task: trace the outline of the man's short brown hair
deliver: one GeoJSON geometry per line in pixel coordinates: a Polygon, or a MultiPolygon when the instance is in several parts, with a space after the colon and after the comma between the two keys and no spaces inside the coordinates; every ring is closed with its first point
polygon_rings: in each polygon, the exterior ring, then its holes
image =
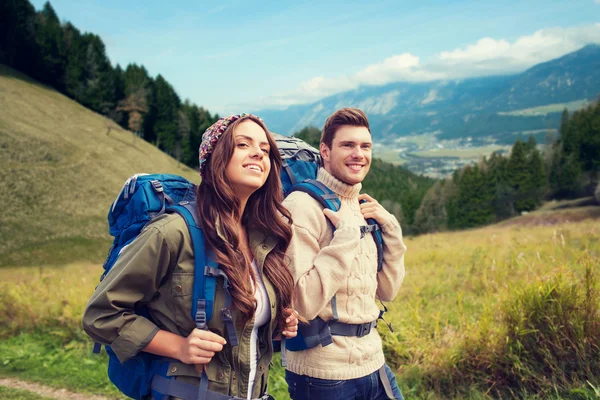
{"type": "Polygon", "coordinates": [[[364,112],[356,108],[343,108],[334,112],[333,114],[329,116],[324,125],[320,142],[325,144],[328,148],[332,147],[333,140],[338,129],[342,126],[346,125],[362,127],[366,127],[370,131],[368,119],[364,112]]]}

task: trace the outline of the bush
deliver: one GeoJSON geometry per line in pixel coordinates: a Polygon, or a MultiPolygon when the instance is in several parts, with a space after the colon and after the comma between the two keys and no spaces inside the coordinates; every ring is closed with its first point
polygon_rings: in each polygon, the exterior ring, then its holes
{"type": "Polygon", "coordinates": [[[518,291],[502,305],[497,327],[486,326],[465,337],[446,362],[426,372],[425,383],[442,398],[469,398],[473,390],[495,398],[593,398],[600,385],[600,304],[594,267],[598,260],[585,260],[586,271],[583,277],[573,278],[565,274],[557,274],[543,281],[531,284],[518,291]]]}
{"type": "Polygon", "coordinates": [[[600,311],[594,271],[590,261],[583,279],[578,282],[568,282],[561,274],[539,285],[530,287],[507,305],[504,318],[507,336],[501,366],[506,385],[513,389],[541,394],[567,391],[575,385],[583,385],[587,382],[597,382],[600,377],[600,311]]]}

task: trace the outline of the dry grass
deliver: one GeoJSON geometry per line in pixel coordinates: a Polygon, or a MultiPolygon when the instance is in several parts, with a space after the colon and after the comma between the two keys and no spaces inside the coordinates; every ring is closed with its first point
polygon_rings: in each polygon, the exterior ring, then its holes
{"type": "MultiPolygon", "coordinates": [[[[548,277],[561,274],[574,282],[584,274],[583,258],[597,267],[600,256],[600,225],[593,220],[552,226],[497,226],[463,232],[430,234],[407,240],[406,279],[386,318],[393,323],[396,333],[390,333],[384,325],[380,327],[389,364],[395,367],[410,398],[420,398],[432,388],[422,380],[449,368],[462,357],[465,344],[470,342],[486,348],[500,331],[502,306],[518,292],[530,285],[546,281],[548,277]]],[[[101,272],[101,266],[81,263],[58,267],[0,268],[0,327],[5,337],[26,330],[57,328],[73,332],[73,336],[79,336],[80,317],[85,303],[91,294],[101,272]]]]}
{"type": "Polygon", "coordinates": [[[98,283],[102,269],[101,265],[85,264],[78,263],[57,267],[7,267],[0,269],[0,336],[9,336],[22,331],[32,331],[38,328],[52,328],[59,327],[74,331],[79,329],[84,308],[95,287],[98,283]]]}
{"type": "Polygon", "coordinates": [[[23,265],[56,264],[70,260],[61,253],[74,251],[87,259],[99,262],[102,253],[92,248],[106,248],[109,241],[106,219],[108,207],[127,177],[138,172],[158,172],[179,174],[198,182],[198,173],[186,167],[128,131],[123,130],[106,118],[87,109],[53,90],[32,81],[15,71],[0,65],[0,186],[4,188],[3,210],[0,216],[0,265],[23,265]]]}
{"type": "Polygon", "coordinates": [[[588,220],[575,223],[563,223],[553,226],[494,226],[462,232],[430,234],[407,240],[406,271],[405,282],[392,306],[389,319],[393,321],[396,333],[389,333],[385,327],[379,328],[384,337],[384,344],[388,357],[402,377],[416,387],[423,389],[421,378],[451,368],[460,359],[465,343],[476,343],[483,347],[491,346],[496,334],[501,333],[501,307],[523,288],[545,281],[549,277],[561,274],[569,280],[577,281],[584,274],[586,264],[597,268],[600,258],[600,223],[588,220]]]}

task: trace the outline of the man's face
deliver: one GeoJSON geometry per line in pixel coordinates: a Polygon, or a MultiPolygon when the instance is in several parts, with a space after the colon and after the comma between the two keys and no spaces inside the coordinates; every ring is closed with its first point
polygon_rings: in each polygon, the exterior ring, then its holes
{"type": "Polygon", "coordinates": [[[343,125],[336,131],[331,148],[323,143],[320,146],[320,150],[324,163],[324,168],[333,176],[339,180],[348,184],[353,185],[362,182],[369,170],[372,157],[372,143],[370,131],[366,127],[362,127],[347,125],[343,125]]]}

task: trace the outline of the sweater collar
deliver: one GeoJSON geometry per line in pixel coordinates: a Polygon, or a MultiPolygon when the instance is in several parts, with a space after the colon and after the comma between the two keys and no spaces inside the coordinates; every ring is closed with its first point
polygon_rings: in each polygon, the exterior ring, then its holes
{"type": "Polygon", "coordinates": [[[324,168],[320,168],[317,175],[317,179],[323,183],[328,187],[341,198],[354,198],[358,196],[362,187],[362,182],[354,185],[350,185],[341,181],[333,176],[324,168]]]}

